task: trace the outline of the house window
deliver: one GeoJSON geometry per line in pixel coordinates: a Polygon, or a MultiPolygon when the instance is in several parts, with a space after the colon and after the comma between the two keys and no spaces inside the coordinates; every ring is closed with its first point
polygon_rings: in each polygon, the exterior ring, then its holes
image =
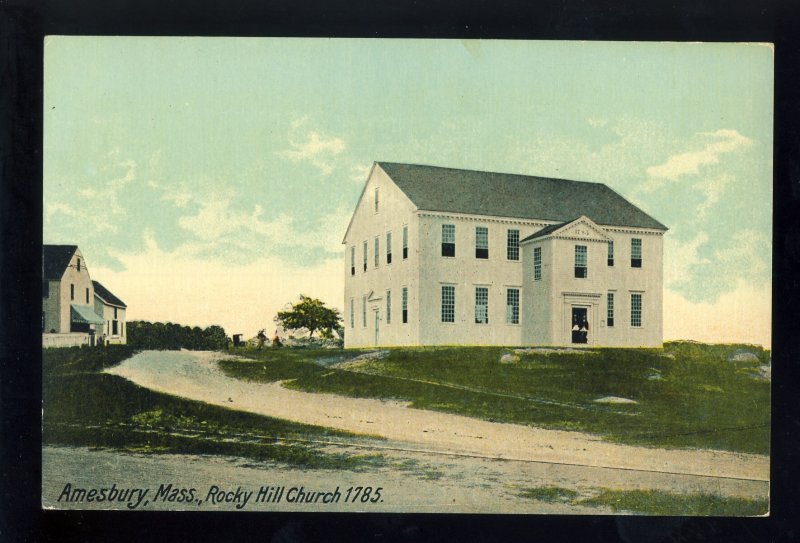
{"type": "Polygon", "coordinates": [[[585,278],[588,276],[587,263],[587,246],[583,245],[575,245],[575,256],[574,277],[579,278],[585,278]]]}
{"type": "Polygon", "coordinates": [[[401,300],[402,318],[402,323],[408,323],[408,291],[407,287],[403,287],[402,290],[401,300]]]}
{"type": "Polygon", "coordinates": [[[403,228],[402,241],[402,250],[403,254],[402,258],[407,260],[408,256],[408,226],[404,224],[403,228]]]}
{"type": "Polygon", "coordinates": [[[363,241],[363,271],[366,272],[367,270],[367,253],[368,255],[367,241],[363,241]]]}
{"type": "Polygon", "coordinates": [[[49,298],[49,281],[43,281],[42,284],[42,297],[45,298],[49,298]]]}
{"type": "Polygon", "coordinates": [[[379,210],[379,187],[376,187],[374,191],[374,210],[376,214],[379,210]]]}
{"type": "MultiPolygon", "coordinates": [[[[86,303],[88,306],[89,302],[89,288],[86,288],[85,291],[85,297],[86,303]]],[[[116,314],[116,310],[115,308],[115,312],[116,314]]]]}
{"type": "Polygon", "coordinates": [[[451,224],[442,224],[442,240],[441,255],[444,257],[455,257],[455,225],[451,224]]]}
{"type": "Polygon", "coordinates": [[[614,292],[607,292],[607,326],[612,327],[614,326],[614,292]]]}
{"type": "Polygon", "coordinates": [[[351,275],[354,276],[355,274],[355,247],[351,245],[350,257],[350,261],[351,275]]]}
{"type": "Polygon", "coordinates": [[[118,335],[118,322],[117,320],[113,320],[112,323],[112,335],[118,335]]]}
{"type": "Polygon", "coordinates": [[[42,325],[41,323],[42,328],[42,332],[46,331],[45,330],[45,313],[46,312],[42,311],[42,325]]]}
{"type": "Polygon", "coordinates": [[[476,244],[475,249],[475,257],[479,259],[488,259],[489,252],[488,241],[488,228],[484,227],[476,227],[475,234],[476,236],[475,241],[476,244]]]}
{"type": "Polygon", "coordinates": [[[114,319],[117,319],[118,317],[118,308],[114,307],[114,319]]]}
{"type": "Polygon", "coordinates": [[[614,242],[609,240],[608,245],[608,249],[607,264],[610,268],[614,266],[614,242]]]}
{"type": "Polygon", "coordinates": [[[362,326],[365,327],[367,326],[367,312],[366,308],[367,304],[367,298],[366,296],[362,296],[362,326]]]}
{"type": "Polygon", "coordinates": [[[509,229],[507,232],[507,260],[518,261],[519,259],[519,229],[509,229]]]}
{"type": "Polygon", "coordinates": [[[634,237],[631,241],[631,267],[636,268],[642,268],[642,240],[634,237]]]}
{"type": "Polygon", "coordinates": [[[488,287],[476,287],[475,292],[475,323],[480,324],[488,324],[488,287]]]}
{"type": "Polygon", "coordinates": [[[81,260],[79,257],[77,260],[77,271],[80,272],[81,270],[81,260]]]}
{"type": "Polygon", "coordinates": [[[387,324],[391,324],[391,291],[387,289],[386,296],[386,322],[387,324]]]}
{"type": "Polygon", "coordinates": [[[541,280],[542,264],[541,251],[541,247],[535,247],[533,250],[534,279],[535,281],[541,280]]]}
{"type": "Polygon", "coordinates": [[[519,289],[515,288],[509,288],[507,291],[507,324],[519,324],[519,289]]]}
{"type": "Polygon", "coordinates": [[[389,231],[386,235],[386,252],[387,264],[391,264],[392,260],[392,235],[389,231]]]}
{"type": "Polygon", "coordinates": [[[452,285],[442,285],[441,292],[441,320],[445,323],[450,323],[454,322],[455,296],[455,287],[452,285]]]}
{"type": "Polygon", "coordinates": [[[350,303],[350,327],[354,329],[354,300],[355,299],[351,298],[350,303]]]}
{"type": "Polygon", "coordinates": [[[380,238],[376,236],[374,240],[374,267],[378,267],[379,265],[380,255],[379,240],[380,238]]]}
{"type": "Polygon", "coordinates": [[[70,300],[74,302],[75,288],[74,284],[70,284],[70,300]]]}
{"type": "Polygon", "coordinates": [[[638,293],[631,293],[631,327],[642,327],[642,294],[638,293]]]}
{"type": "Polygon", "coordinates": [[[120,335],[123,336],[125,335],[125,325],[124,321],[120,323],[120,335]]]}

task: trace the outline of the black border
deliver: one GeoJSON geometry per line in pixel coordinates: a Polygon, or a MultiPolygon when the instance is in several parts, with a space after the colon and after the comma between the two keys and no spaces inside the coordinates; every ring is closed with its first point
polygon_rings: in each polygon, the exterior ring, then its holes
{"type": "Polygon", "coordinates": [[[759,0],[699,1],[629,0],[606,6],[587,0],[547,0],[535,4],[520,0],[482,2],[475,0],[331,0],[327,2],[264,0],[211,1],[207,0],[6,0],[0,4],[0,215],[2,258],[0,262],[0,414],[2,418],[0,480],[0,539],[7,541],[244,541],[255,540],[298,541],[330,540],[424,541],[499,540],[651,541],[716,540],[743,541],[791,541],[799,537],[794,520],[797,511],[796,468],[798,461],[798,336],[796,332],[800,251],[800,166],[799,47],[800,5],[792,0],[759,0]],[[42,214],[42,41],[45,34],[300,36],[695,41],[754,41],[775,43],[775,113],[773,401],[772,510],[769,519],[466,515],[158,513],[53,512],[40,510],[41,412],[41,381],[38,295],[42,214]]]}

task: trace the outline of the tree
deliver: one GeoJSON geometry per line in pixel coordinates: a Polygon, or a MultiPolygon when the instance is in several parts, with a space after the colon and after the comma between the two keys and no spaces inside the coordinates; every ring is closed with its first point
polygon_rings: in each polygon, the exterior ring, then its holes
{"type": "Polygon", "coordinates": [[[316,330],[324,330],[329,331],[338,327],[341,320],[339,310],[328,308],[322,301],[300,294],[300,302],[293,304],[286,311],[279,311],[274,321],[285,329],[289,330],[308,329],[310,339],[316,330]]]}

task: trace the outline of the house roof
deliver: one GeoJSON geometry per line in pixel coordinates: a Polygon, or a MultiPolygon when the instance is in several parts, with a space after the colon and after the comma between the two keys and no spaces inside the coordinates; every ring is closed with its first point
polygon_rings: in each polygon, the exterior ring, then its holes
{"type": "Polygon", "coordinates": [[[95,296],[97,296],[103,301],[109,305],[116,306],[123,308],[127,307],[125,303],[117,297],[107,289],[100,283],[98,281],[92,280],[95,296]]]}
{"type": "Polygon", "coordinates": [[[628,201],[605,184],[513,174],[465,170],[432,166],[384,162],[377,163],[420,210],[447,212],[565,222],[581,216],[589,216],[596,224],[612,226],[625,226],[668,230],[665,226],[628,201]]]}
{"type": "Polygon", "coordinates": [[[43,271],[43,280],[60,280],[69,264],[72,257],[78,249],[77,245],[42,245],[43,271]]]}

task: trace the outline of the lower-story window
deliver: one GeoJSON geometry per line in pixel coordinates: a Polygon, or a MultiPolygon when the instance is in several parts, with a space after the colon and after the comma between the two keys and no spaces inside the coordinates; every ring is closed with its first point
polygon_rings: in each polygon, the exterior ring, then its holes
{"type": "Polygon", "coordinates": [[[367,326],[367,312],[366,308],[367,304],[367,297],[363,295],[362,300],[362,326],[365,327],[367,326]]]}
{"type": "Polygon", "coordinates": [[[450,323],[454,322],[455,306],[455,287],[452,285],[442,285],[441,292],[441,318],[442,322],[450,323]]]}
{"type": "Polygon", "coordinates": [[[354,328],[354,300],[352,297],[350,300],[350,328],[354,328]]]}
{"type": "Polygon", "coordinates": [[[612,327],[614,326],[614,292],[607,292],[607,326],[612,327]]]}
{"type": "Polygon", "coordinates": [[[482,324],[488,324],[488,287],[476,287],[475,292],[475,323],[482,324]]]}
{"type": "Polygon", "coordinates": [[[515,288],[509,288],[507,291],[507,324],[519,324],[519,289],[515,288]]]}
{"type": "Polygon", "coordinates": [[[386,296],[386,325],[391,324],[391,291],[387,289],[386,296]]]}
{"type": "Polygon", "coordinates": [[[112,335],[118,335],[118,322],[117,320],[113,320],[112,323],[112,335]]]}
{"type": "Polygon", "coordinates": [[[402,303],[402,323],[408,323],[408,291],[407,287],[403,287],[402,290],[401,305],[402,303]]]}
{"type": "Polygon", "coordinates": [[[631,293],[631,327],[642,327],[642,294],[638,293],[631,293]]]}

